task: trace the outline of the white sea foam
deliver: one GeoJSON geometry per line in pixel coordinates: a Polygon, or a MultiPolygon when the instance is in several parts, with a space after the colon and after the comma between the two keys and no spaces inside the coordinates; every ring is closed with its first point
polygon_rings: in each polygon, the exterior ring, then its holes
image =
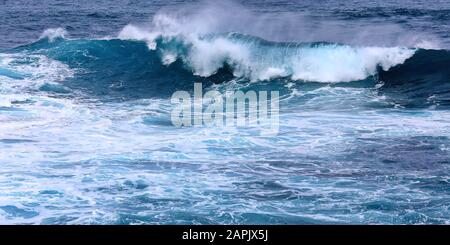
{"type": "Polygon", "coordinates": [[[47,29],[41,34],[40,39],[48,38],[50,42],[53,42],[55,39],[60,38],[65,38],[67,35],[68,34],[66,30],[63,28],[57,27],[59,28],[51,28],[47,29]]]}
{"type": "Polygon", "coordinates": [[[326,82],[345,82],[364,79],[369,76],[376,74],[378,67],[387,70],[394,66],[402,63],[414,54],[414,49],[394,47],[354,47],[346,45],[332,44],[283,44],[266,42],[260,39],[243,35],[233,34],[213,34],[207,33],[208,28],[203,28],[198,32],[191,31],[184,25],[185,21],[175,19],[164,15],[155,17],[153,24],[150,28],[128,25],[119,33],[119,38],[145,41],[151,49],[160,51],[163,63],[168,65],[176,60],[180,59],[193,70],[194,74],[205,77],[213,75],[226,64],[232,68],[235,76],[248,78],[254,81],[263,80],[279,77],[290,77],[295,80],[326,82]]]}

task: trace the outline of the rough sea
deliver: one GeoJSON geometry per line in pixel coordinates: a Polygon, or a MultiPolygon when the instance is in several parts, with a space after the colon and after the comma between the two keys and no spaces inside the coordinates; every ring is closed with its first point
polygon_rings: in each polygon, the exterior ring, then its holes
{"type": "Polygon", "coordinates": [[[199,1],[177,0],[152,1],[136,0],[41,0],[0,0],[0,224],[449,224],[450,217],[450,1],[404,0],[378,1],[302,0],[199,1]],[[171,121],[171,95],[178,90],[193,91],[195,82],[201,82],[205,91],[279,91],[279,132],[275,135],[261,135],[252,128],[200,127],[175,127],[171,121]]]}

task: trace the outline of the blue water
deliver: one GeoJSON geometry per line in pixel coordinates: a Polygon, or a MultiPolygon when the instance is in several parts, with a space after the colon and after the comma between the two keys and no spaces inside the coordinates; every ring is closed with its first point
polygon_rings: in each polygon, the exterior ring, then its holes
{"type": "Polygon", "coordinates": [[[66,1],[0,0],[0,196],[0,224],[404,224],[449,224],[450,218],[450,3],[446,1],[268,1],[146,1],[142,0],[66,1]],[[280,92],[280,126],[278,134],[265,136],[250,128],[192,127],[176,128],[170,121],[172,93],[179,90],[192,91],[194,82],[201,82],[207,91],[250,90],[280,92]]]}

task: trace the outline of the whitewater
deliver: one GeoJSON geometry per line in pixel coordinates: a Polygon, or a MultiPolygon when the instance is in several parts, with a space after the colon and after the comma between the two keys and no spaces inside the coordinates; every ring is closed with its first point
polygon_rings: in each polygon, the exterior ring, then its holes
{"type": "Polygon", "coordinates": [[[103,1],[90,5],[82,1],[61,5],[54,1],[45,1],[33,11],[23,13],[21,25],[12,21],[15,7],[7,4],[0,12],[6,19],[0,31],[0,182],[0,224],[441,224],[448,224],[450,219],[449,165],[450,159],[450,40],[447,35],[450,6],[445,3],[435,5],[422,1],[407,1],[376,6],[370,1],[363,1],[358,9],[353,2],[326,1],[320,5],[314,1],[296,2],[257,1],[243,2],[168,1],[160,4],[141,1],[131,4],[125,1],[115,0],[118,9],[108,9],[103,1]],[[171,120],[171,94],[180,90],[193,92],[195,82],[202,83],[204,91],[278,91],[280,95],[279,132],[275,135],[260,135],[258,129],[242,127],[175,127],[171,120]]]}

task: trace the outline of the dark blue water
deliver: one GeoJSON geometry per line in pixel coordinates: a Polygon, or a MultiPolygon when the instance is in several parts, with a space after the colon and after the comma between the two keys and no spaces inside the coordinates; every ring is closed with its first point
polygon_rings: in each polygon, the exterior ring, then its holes
{"type": "Polygon", "coordinates": [[[450,3],[446,1],[222,1],[24,1],[0,0],[0,189],[0,223],[5,224],[275,224],[355,224],[364,223],[387,224],[447,224],[450,219],[450,50],[450,3]],[[173,105],[170,100],[173,93],[180,90],[192,91],[194,82],[201,82],[206,90],[226,91],[231,90],[280,91],[280,122],[278,135],[263,136],[249,128],[191,127],[178,128],[172,125],[170,118],[173,105]]]}

